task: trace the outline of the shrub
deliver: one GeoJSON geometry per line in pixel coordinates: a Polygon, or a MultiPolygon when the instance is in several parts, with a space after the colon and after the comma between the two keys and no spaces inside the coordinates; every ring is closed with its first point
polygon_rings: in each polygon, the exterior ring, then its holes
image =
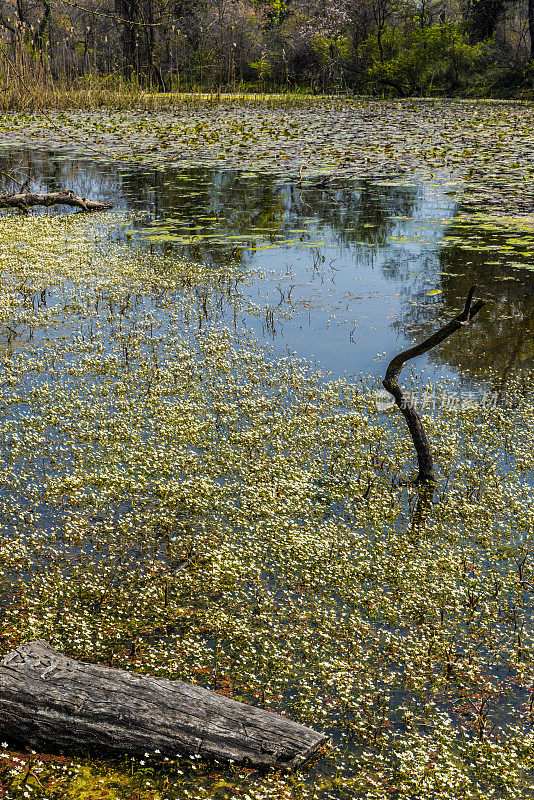
{"type": "Polygon", "coordinates": [[[456,92],[467,84],[469,76],[481,66],[488,46],[484,44],[471,45],[461,27],[452,25],[435,25],[423,28],[401,31],[389,26],[372,34],[364,44],[363,55],[368,63],[367,78],[372,85],[390,86],[402,96],[418,94],[456,92]]]}

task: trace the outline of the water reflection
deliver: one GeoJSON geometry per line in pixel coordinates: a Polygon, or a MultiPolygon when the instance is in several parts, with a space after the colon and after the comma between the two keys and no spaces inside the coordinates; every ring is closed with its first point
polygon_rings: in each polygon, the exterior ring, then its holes
{"type": "Polygon", "coordinates": [[[439,305],[436,309],[421,302],[411,305],[405,317],[411,330],[420,335],[429,335],[436,327],[436,317],[449,318],[459,311],[471,285],[477,285],[479,295],[486,299],[487,304],[476,320],[476,330],[469,334],[469,342],[462,336],[452,336],[440,345],[439,351],[435,351],[429,355],[438,366],[446,365],[451,370],[470,376],[483,376],[493,372],[495,385],[502,388],[511,374],[534,368],[534,272],[526,268],[511,268],[503,257],[502,263],[489,263],[488,253],[494,252],[495,236],[491,231],[485,231],[474,223],[470,231],[464,222],[460,227],[453,222],[446,232],[467,242],[470,234],[477,240],[480,249],[470,250],[463,245],[449,244],[440,249],[439,305]]]}
{"type": "Polygon", "coordinates": [[[264,271],[262,277],[247,289],[248,300],[264,311],[232,322],[250,327],[261,337],[271,337],[278,352],[289,348],[335,372],[376,372],[376,352],[394,352],[435,330],[442,322],[458,312],[472,283],[479,285],[479,293],[490,300],[467,337],[453,336],[427,356],[426,368],[435,374],[475,376],[492,367],[503,377],[533,363],[532,331],[534,326],[533,273],[517,267],[522,257],[529,267],[528,247],[515,244],[513,267],[506,267],[501,251],[510,253],[510,243],[500,244],[494,230],[456,221],[463,210],[437,186],[387,180],[291,182],[277,176],[210,169],[141,168],[77,160],[28,149],[6,151],[0,161],[0,170],[31,176],[42,189],[71,188],[83,195],[113,202],[116,207],[133,212],[130,230],[117,229],[117,237],[128,236],[155,250],[212,265],[214,272],[226,265],[239,265],[243,273],[256,267],[264,271]],[[465,241],[476,243],[472,251],[466,248],[465,241]]]}

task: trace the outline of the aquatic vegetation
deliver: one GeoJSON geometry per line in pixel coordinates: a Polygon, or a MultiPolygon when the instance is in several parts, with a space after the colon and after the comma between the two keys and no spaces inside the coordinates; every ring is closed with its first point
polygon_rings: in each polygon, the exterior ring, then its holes
{"type": "Polygon", "coordinates": [[[454,220],[452,229],[448,231],[445,244],[465,251],[467,259],[477,252],[484,254],[487,264],[534,270],[534,214],[517,214],[513,216],[488,213],[481,213],[465,214],[454,220]]]}
{"type": "MultiPolygon", "coordinates": [[[[28,638],[44,637],[71,655],[146,673],[187,680],[291,716],[328,733],[330,746],[302,775],[280,777],[184,758],[162,764],[153,752],[144,761],[106,761],[68,755],[24,754],[10,747],[0,756],[0,783],[7,797],[160,798],[244,797],[248,800],[314,798],[525,798],[533,789],[532,678],[533,507],[531,458],[534,427],[532,375],[509,377],[498,403],[445,404],[423,416],[438,457],[439,485],[431,502],[400,482],[413,470],[413,453],[401,419],[377,408],[373,381],[336,379],[291,355],[281,359],[240,326],[227,327],[214,304],[216,280],[249,280],[230,266],[220,279],[209,268],[169,259],[111,241],[106,219],[74,217],[0,218],[1,309],[5,343],[0,370],[0,562],[2,654],[28,638]]],[[[243,296],[232,292],[224,301],[242,308],[243,296]]]]}
{"type": "Polygon", "coordinates": [[[38,114],[7,113],[0,116],[0,133],[3,143],[40,145],[87,155],[86,143],[90,141],[91,157],[146,164],[215,165],[303,176],[334,175],[338,177],[397,176],[406,173],[450,183],[450,191],[476,209],[488,202],[495,210],[512,209],[515,214],[531,210],[533,166],[529,154],[532,148],[533,104],[519,103],[425,100],[384,101],[318,98],[305,98],[296,104],[261,102],[229,97],[226,102],[214,103],[207,97],[192,105],[180,104],[171,111],[151,112],[140,110],[59,113],[52,121],[38,114]]]}
{"type": "Polygon", "coordinates": [[[198,97],[168,113],[151,114],[141,109],[131,113],[66,114],[57,118],[58,132],[35,116],[7,115],[0,139],[6,146],[5,172],[21,167],[49,189],[66,184],[87,195],[98,187],[102,197],[145,213],[125,235],[184,260],[223,265],[240,263],[243,273],[252,265],[270,273],[270,280],[256,284],[264,297],[255,298],[252,283],[249,300],[257,303],[255,332],[271,337],[279,352],[286,346],[320,360],[335,372],[371,370],[376,351],[396,348],[399,333],[409,341],[422,337],[453,315],[471,285],[477,284],[488,302],[480,322],[483,333],[468,351],[449,342],[435,356],[440,373],[474,372],[493,366],[502,372],[532,367],[532,222],[531,104],[424,101],[385,102],[302,98],[298,106],[243,98],[212,100],[198,97]],[[102,156],[69,139],[69,131],[93,143],[102,156]],[[29,145],[7,149],[10,142],[29,145]]]}

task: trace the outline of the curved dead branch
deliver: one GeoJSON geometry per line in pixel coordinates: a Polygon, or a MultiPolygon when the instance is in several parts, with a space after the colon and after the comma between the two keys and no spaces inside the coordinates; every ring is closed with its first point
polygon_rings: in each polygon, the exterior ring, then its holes
{"type": "Polygon", "coordinates": [[[108,210],[112,208],[112,204],[85,198],[77,195],[70,189],[66,189],[60,191],[45,193],[23,192],[0,195],[0,208],[11,207],[17,208],[27,213],[30,206],[43,206],[48,207],[54,205],[66,205],[79,208],[85,212],[90,212],[108,210]]]}
{"type": "Polygon", "coordinates": [[[414,403],[399,384],[398,380],[401,370],[406,362],[432,349],[455,332],[469,325],[471,321],[484,305],[484,301],[479,300],[472,304],[473,297],[476,287],[472,286],[469,292],[463,310],[453,320],[422,342],[396,355],[389,364],[383,382],[383,386],[393,397],[397,406],[406,419],[417,455],[418,463],[418,474],[413,483],[418,484],[432,483],[436,481],[434,471],[433,459],[429,441],[419,413],[414,403]]]}

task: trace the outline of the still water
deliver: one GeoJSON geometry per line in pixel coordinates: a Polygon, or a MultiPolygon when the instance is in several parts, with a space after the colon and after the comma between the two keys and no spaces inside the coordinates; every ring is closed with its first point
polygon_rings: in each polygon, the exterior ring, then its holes
{"type": "MultiPolygon", "coordinates": [[[[43,191],[68,187],[81,195],[110,202],[128,215],[126,224],[116,228],[113,235],[173,257],[209,264],[215,273],[228,265],[257,276],[245,290],[248,301],[256,304],[258,314],[248,314],[232,323],[252,329],[262,341],[269,341],[277,354],[291,350],[334,374],[381,374],[384,358],[427,336],[459,311],[471,284],[487,302],[471,331],[452,337],[413,366],[431,378],[447,377],[472,382],[492,368],[503,381],[509,373],[534,365],[534,257],[529,227],[466,213],[446,182],[421,182],[377,176],[364,181],[333,179],[300,181],[271,175],[210,168],[137,167],[109,165],[36,150],[20,149],[1,152],[0,169],[12,171],[19,166],[43,191]]],[[[63,208],[44,213],[67,213],[63,208]]]]}

